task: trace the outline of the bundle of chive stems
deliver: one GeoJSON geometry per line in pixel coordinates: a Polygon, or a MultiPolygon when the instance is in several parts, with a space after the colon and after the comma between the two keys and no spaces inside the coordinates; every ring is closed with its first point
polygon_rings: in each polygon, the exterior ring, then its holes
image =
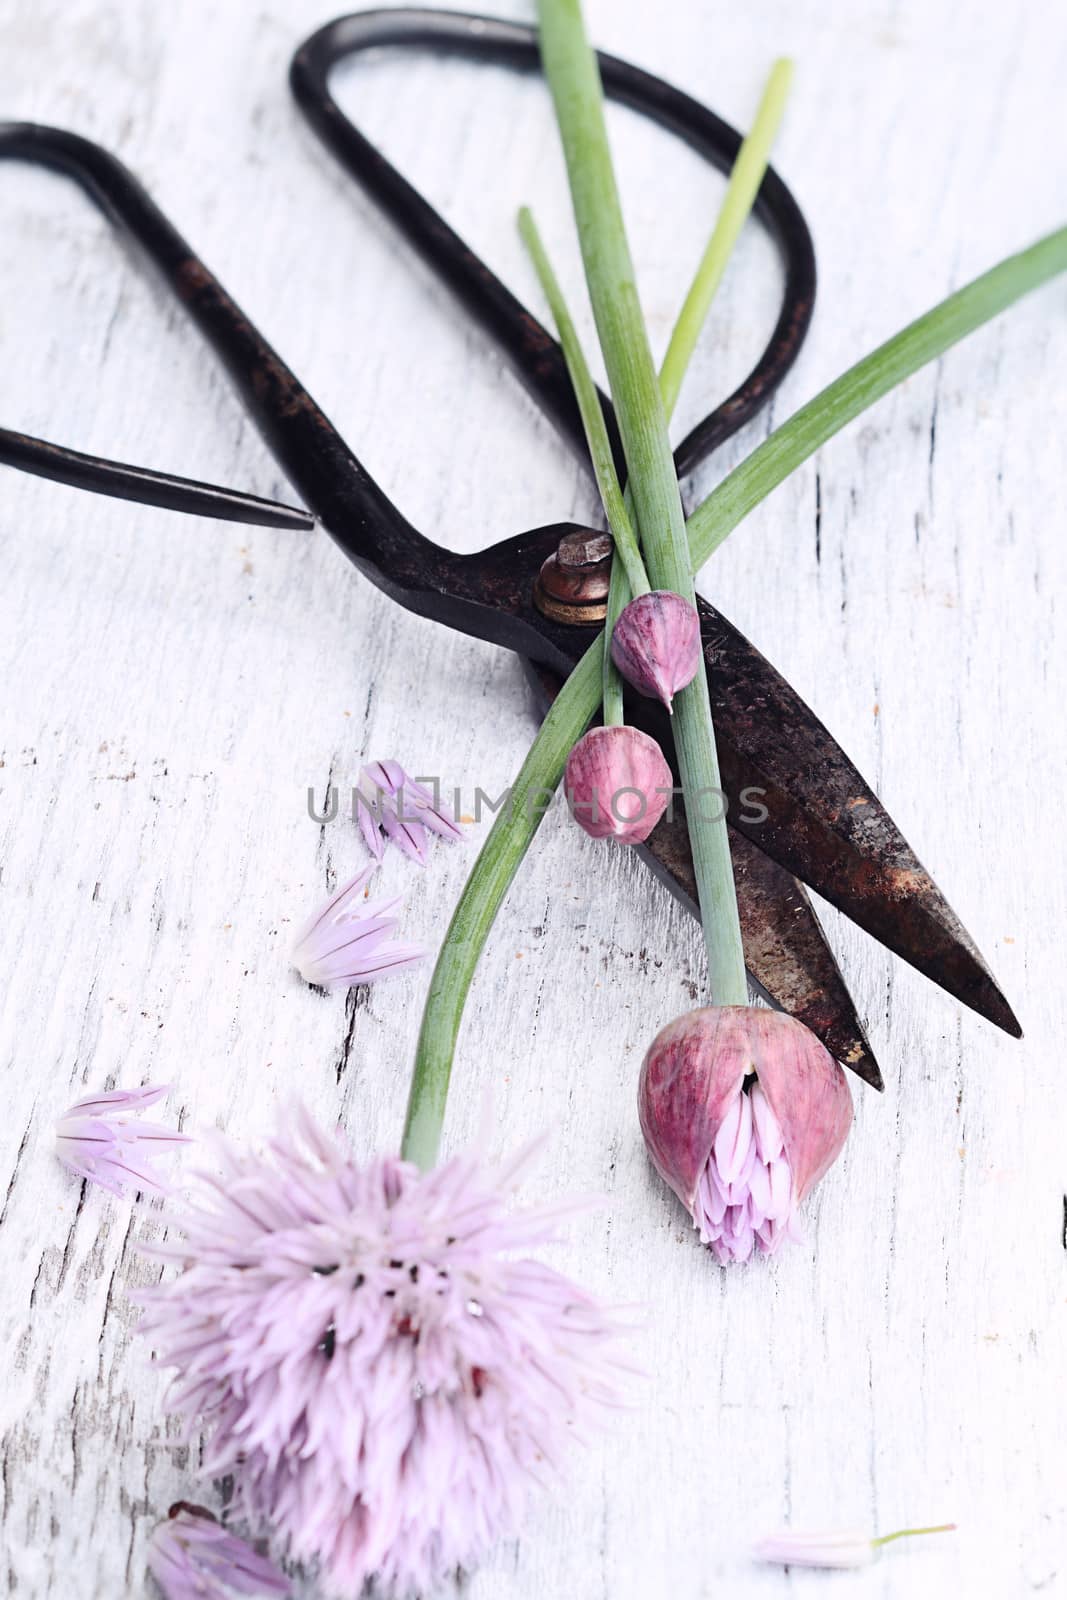
{"type": "MultiPolygon", "coordinates": [[[[742,520],[813,453],[887,392],[1029,291],[1067,268],[1067,228],[1059,229],[975,279],[858,362],[778,428],[722,481],[685,521],[667,427],[693,349],[739,233],[759,189],[787,94],[792,67],[782,60],[774,66],[753,127],[735,162],[724,203],[674,330],[657,380],[639,300],[609,147],[598,64],[586,36],[579,0],[537,0],[542,58],[559,125],[586,279],[625,459],[627,489],[619,484],[597,391],[555,276],[529,211],[520,212],[520,230],[553,315],[579,404],[604,509],[616,545],[606,629],[576,666],[549,710],[512,788],[510,805],[499,813],[459,899],[435,967],[423,1015],[401,1153],[425,1169],[436,1159],[456,1040],[473,974],[498,910],[544,815],[543,797],[560,784],[568,754],[602,708],[605,724],[622,722],[622,691],[605,642],[627,600],[635,573],[693,603],[695,574],[742,520]]],[[[708,960],[709,1004],[746,1005],[748,996],[725,814],[708,819],[695,797],[721,790],[707,680],[703,669],[675,699],[673,725],[708,960]]]]}

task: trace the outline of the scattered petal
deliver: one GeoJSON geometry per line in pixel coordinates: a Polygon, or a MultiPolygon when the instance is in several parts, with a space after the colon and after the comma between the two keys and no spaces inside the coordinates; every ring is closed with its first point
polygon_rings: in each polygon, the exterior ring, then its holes
{"type": "Polygon", "coordinates": [[[786,1530],[761,1540],[753,1547],[753,1556],[757,1560],[785,1565],[827,1568],[849,1568],[869,1565],[884,1547],[900,1540],[956,1531],[956,1524],[949,1524],[902,1529],[887,1535],[871,1537],[858,1530],[801,1533],[786,1530]]]}
{"type": "Polygon", "coordinates": [[[256,1553],[250,1546],[222,1527],[208,1510],[180,1502],[171,1507],[167,1520],[156,1528],[148,1547],[147,1564],[166,1600],[228,1600],[233,1593],[250,1596],[289,1595],[292,1586],[270,1561],[256,1553]]]}
{"type": "Polygon", "coordinates": [[[86,1097],[72,1105],[56,1123],[56,1148],[59,1159],[75,1176],[95,1183],[121,1198],[132,1189],[166,1194],[167,1186],[151,1167],[152,1158],[191,1140],[163,1124],[133,1120],[143,1109],[160,1101],[169,1093],[169,1086],[144,1086],[134,1090],[113,1090],[86,1097]]]}
{"type": "Polygon", "coordinates": [[[843,1568],[866,1566],[874,1560],[875,1551],[870,1537],[861,1531],[840,1531],[801,1533],[785,1530],[759,1541],[753,1548],[754,1559],[768,1563],[814,1567],[843,1568]]]}
{"type": "Polygon", "coordinates": [[[400,764],[393,760],[378,760],[362,766],[356,797],[360,831],[374,859],[380,861],[387,843],[392,842],[407,856],[423,866],[427,860],[427,830],[450,841],[462,841],[466,835],[457,820],[425,786],[411,779],[400,764]]]}
{"type": "Polygon", "coordinates": [[[303,927],[292,950],[292,962],[307,983],[327,989],[346,989],[398,973],[426,958],[425,946],[395,942],[390,937],[399,922],[393,914],[402,903],[398,897],[375,902],[365,899],[365,889],[376,868],[373,862],[340,888],[303,927]]]}

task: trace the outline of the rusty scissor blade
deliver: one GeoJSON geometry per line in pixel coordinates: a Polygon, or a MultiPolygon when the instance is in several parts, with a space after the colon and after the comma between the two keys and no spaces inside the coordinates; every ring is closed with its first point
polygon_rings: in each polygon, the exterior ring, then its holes
{"type": "MultiPolygon", "coordinates": [[[[838,1060],[875,1089],[885,1089],[882,1075],[835,958],[803,885],[731,826],[730,842],[746,966],[750,977],[766,999],[807,1025],[838,1060]]],[[[638,851],[659,877],[699,917],[697,893],[683,805],[677,803],[671,817],[664,817],[638,851]]]]}
{"type": "Polygon", "coordinates": [[[727,619],[700,600],[702,631],[726,794],[739,797],[746,788],[762,789],[759,802],[768,812],[765,822],[747,820],[755,809],[733,804],[729,812],[737,827],[765,853],[950,994],[1013,1036],[1020,1037],[1022,1029],[977,947],[881,803],[826,728],[783,677],[727,619]]]}
{"type": "Polygon", "coordinates": [[[84,453],[11,429],[0,428],[0,463],[65,485],[146,505],[245,525],[307,531],[315,528],[315,517],[304,509],[239,490],[84,453]]]}
{"type": "MultiPolygon", "coordinates": [[[[835,957],[804,886],[734,828],[729,833],[743,940],[750,971],[767,998],[806,1024],[836,1058],[877,1091],[885,1089],[882,1074],[835,957]]],[[[648,841],[654,854],[659,849],[655,836],[648,841]]]]}
{"type": "MultiPolygon", "coordinates": [[[[878,1091],[884,1087],[882,1075],[835,959],[803,886],[736,829],[731,829],[731,843],[746,964],[751,979],[768,1001],[804,1021],[840,1061],[878,1091]]],[[[661,820],[645,844],[635,847],[654,873],[694,915],[700,916],[684,809],[680,803],[661,820]]],[[[555,696],[562,682],[557,674],[527,661],[523,662],[542,710],[555,696]]]]}

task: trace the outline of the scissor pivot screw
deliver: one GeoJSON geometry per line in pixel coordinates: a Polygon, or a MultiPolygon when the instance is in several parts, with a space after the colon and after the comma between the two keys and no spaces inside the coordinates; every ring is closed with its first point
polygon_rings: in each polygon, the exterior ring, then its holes
{"type": "Polygon", "coordinates": [[[555,553],[543,563],[534,590],[535,603],[542,614],[556,621],[569,624],[590,624],[604,621],[606,614],[613,544],[609,533],[578,529],[562,537],[555,553]]]}

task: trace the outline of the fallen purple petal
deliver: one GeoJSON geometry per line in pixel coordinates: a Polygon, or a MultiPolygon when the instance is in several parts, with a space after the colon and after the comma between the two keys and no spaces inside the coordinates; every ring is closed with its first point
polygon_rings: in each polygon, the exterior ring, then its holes
{"type": "Polygon", "coordinates": [[[287,1595],[292,1591],[289,1582],[273,1564],[219,1524],[212,1514],[203,1508],[181,1502],[171,1507],[167,1520],[157,1527],[148,1546],[147,1565],[167,1600],[229,1600],[230,1595],[287,1595]]]}
{"type": "Polygon", "coordinates": [[[832,1568],[851,1568],[869,1565],[874,1560],[875,1552],[870,1536],[854,1530],[799,1533],[785,1530],[758,1541],[753,1550],[753,1556],[757,1561],[793,1566],[832,1568]]]}
{"type": "Polygon", "coordinates": [[[425,827],[418,820],[409,820],[386,807],[382,812],[380,826],[386,839],[397,846],[401,852],[421,865],[425,865],[427,860],[427,840],[425,827]]]}
{"type": "Polygon", "coordinates": [[[134,1189],[166,1194],[167,1186],[150,1165],[153,1157],[190,1141],[188,1137],[157,1123],[134,1120],[141,1111],[165,1098],[170,1086],[144,1086],[139,1089],[106,1091],[86,1097],[72,1105],[56,1123],[56,1152],[63,1165],[77,1177],[93,1182],[120,1197],[134,1189]]]}
{"type": "Polygon", "coordinates": [[[465,834],[457,821],[425,786],[413,780],[395,760],[378,760],[362,766],[356,797],[360,833],[375,860],[380,861],[387,843],[393,843],[407,856],[423,866],[427,860],[427,830],[450,841],[464,840],[465,834]]]}
{"type": "Polygon", "coordinates": [[[396,974],[425,959],[428,952],[423,945],[397,942],[390,938],[399,921],[393,914],[402,903],[399,897],[374,902],[366,899],[366,888],[377,867],[372,863],[336,891],[321,909],[312,916],[299,933],[292,952],[293,964],[307,983],[326,989],[346,989],[396,974]]]}
{"type": "Polygon", "coordinates": [[[849,1568],[869,1565],[885,1547],[899,1541],[956,1531],[956,1523],[947,1523],[934,1526],[903,1528],[889,1534],[872,1537],[860,1531],[851,1530],[804,1533],[785,1530],[760,1540],[753,1548],[754,1559],[783,1565],[825,1568],[849,1568]]]}

